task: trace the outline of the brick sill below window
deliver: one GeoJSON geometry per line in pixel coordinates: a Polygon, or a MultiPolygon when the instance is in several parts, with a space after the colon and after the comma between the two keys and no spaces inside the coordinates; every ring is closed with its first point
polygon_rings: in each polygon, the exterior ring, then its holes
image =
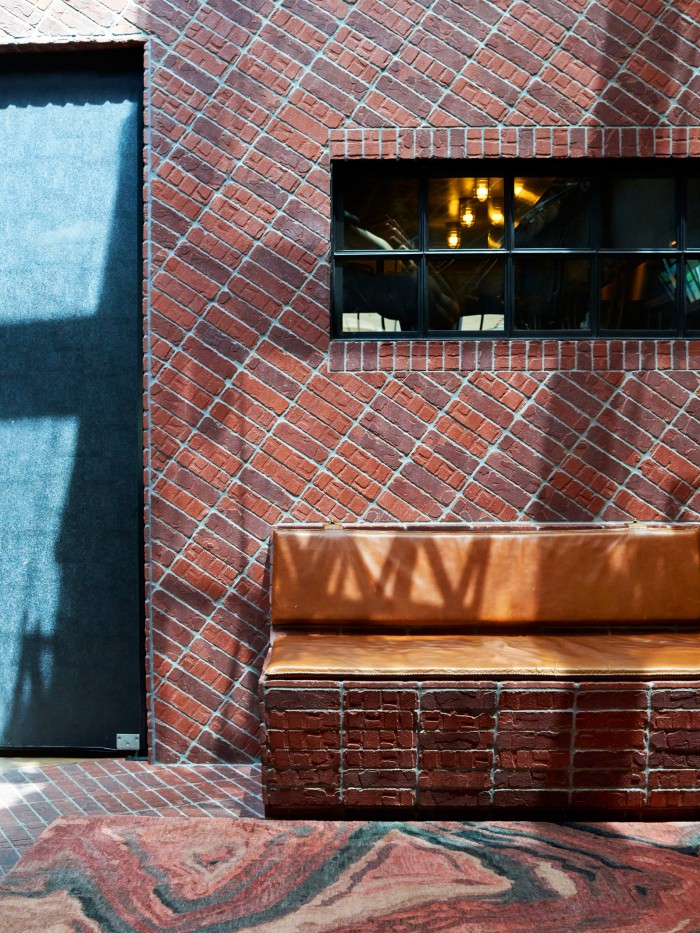
{"type": "Polygon", "coordinates": [[[469,372],[474,371],[599,371],[700,370],[700,339],[691,340],[683,339],[654,340],[644,339],[553,340],[540,338],[529,340],[401,340],[333,340],[330,344],[329,369],[333,372],[386,372],[409,371],[469,372]]]}

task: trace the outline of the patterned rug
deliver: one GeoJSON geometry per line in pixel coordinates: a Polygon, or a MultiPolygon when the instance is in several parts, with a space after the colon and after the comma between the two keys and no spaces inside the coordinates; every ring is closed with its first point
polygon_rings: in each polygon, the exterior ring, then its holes
{"type": "Polygon", "coordinates": [[[0,929],[5,933],[64,931],[173,931],[191,933],[253,930],[286,933],[400,933],[411,931],[488,933],[608,931],[619,933],[696,933],[700,930],[700,823],[610,823],[561,825],[519,822],[296,822],[217,818],[83,817],[62,819],[53,824],[0,885],[0,929]]]}

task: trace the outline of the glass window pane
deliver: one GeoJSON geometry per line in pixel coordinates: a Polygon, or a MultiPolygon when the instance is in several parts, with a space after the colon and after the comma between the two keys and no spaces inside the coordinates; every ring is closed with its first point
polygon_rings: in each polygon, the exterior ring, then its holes
{"type": "Polygon", "coordinates": [[[515,177],[514,182],[514,243],[516,247],[539,248],[587,248],[590,244],[590,183],[588,179],[549,177],[515,177]]]}
{"type": "Polygon", "coordinates": [[[428,301],[429,329],[436,330],[485,331],[504,331],[504,262],[502,258],[483,255],[471,257],[459,255],[431,259],[428,263],[428,301]]]}
{"type": "Polygon", "coordinates": [[[588,330],[590,326],[590,263],[588,259],[561,257],[542,257],[529,255],[514,258],[514,290],[515,330],[588,330]]]}
{"type": "Polygon", "coordinates": [[[700,179],[696,178],[692,178],[688,180],[687,189],[687,223],[686,238],[688,246],[694,248],[700,248],[700,179]]]}
{"type": "Polygon", "coordinates": [[[677,243],[675,180],[671,178],[623,178],[607,180],[603,185],[602,198],[602,247],[633,249],[675,247],[677,243]]]}
{"type": "Polygon", "coordinates": [[[608,257],[602,261],[601,324],[602,329],[637,331],[650,330],[669,330],[673,328],[677,272],[677,262],[670,258],[638,256],[634,257],[608,257]]]}
{"type": "Polygon", "coordinates": [[[383,259],[366,258],[341,262],[336,271],[340,279],[339,290],[341,296],[342,330],[343,334],[363,332],[392,331],[415,331],[417,324],[417,266],[415,262],[392,258],[383,259]]]}
{"type": "Polygon", "coordinates": [[[364,173],[357,177],[347,179],[344,185],[344,215],[342,227],[342,241],[339,248],[344,250],[411,249],[418,247],[418,180],[413,178],[388,178],[364,173]]]}
{"type": "Polygon", "coordinates": [[[685,293],[686,325],[688,329],[695,330],[700,330],[700,258],[689,258],[686,260],[685,293]]]}
{"type": "Polygon", "coordinates": [[[498,249],[503,247],[504,220],[504,180],[499,178],[476,176],[463,178],[434,178],[429,180],[429,248],[434,249],[498,249]]]}

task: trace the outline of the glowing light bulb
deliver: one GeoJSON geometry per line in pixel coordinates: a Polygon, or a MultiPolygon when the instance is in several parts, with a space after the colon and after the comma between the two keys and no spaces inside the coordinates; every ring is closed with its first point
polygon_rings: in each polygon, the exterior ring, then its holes
{"type": "Polygon", "coordinates": [[[461,225],[465,227],[473,227],[475,220],[475,216],[473,206],[470,200],[466,199],[460,201],[460,208],[459,212],[461,225]]]}
{"type": "Polygon", "coordinates": [[[484,178],[477,178],[475,185],[475,195],[478,201],[483,202],[487,200],[489,193],[489,186],[488,179],[484,178]]]}
{"type": "Polygon", "coordinates": [[[448,225],[447,236],[447,244],[450,249],[457,249],[461,244],[461,239],[458,225],[448,225]]]}

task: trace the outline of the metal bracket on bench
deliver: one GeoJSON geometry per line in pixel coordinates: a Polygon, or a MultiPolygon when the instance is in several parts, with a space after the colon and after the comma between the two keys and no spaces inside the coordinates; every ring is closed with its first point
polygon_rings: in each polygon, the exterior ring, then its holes
{"type": "Polygon", "coordinates": [[[344,527],[343,524],[335,520],[331,516],[328,521],[323,524],[323,530],[343,530],[344,527]]]}

